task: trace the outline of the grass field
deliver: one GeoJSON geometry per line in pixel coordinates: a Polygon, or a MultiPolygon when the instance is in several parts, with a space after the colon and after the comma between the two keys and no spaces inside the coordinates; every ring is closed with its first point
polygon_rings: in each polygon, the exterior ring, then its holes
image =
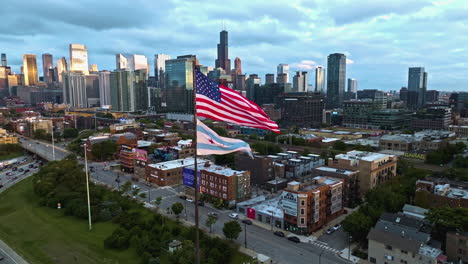
{"type": "MultiPolygon", "coordinates": [[[[104,248],[103,241],[118,226],[110,222],[93,224],[93,230],[89,233],[87,221],[72,217],[64,216],[59,210],[40,206],[32,188],[32,177],[26,179],[0,194],[0,238],[31,264],[47,264],[51,263],[66,264],[82,263],[89,264],[141,264],[141,259],[132,249],[121,251],[117,251],[104,248]]],[[[233,258],[230,264],[248,263],[252,259],[238,252],[233,258]]],[[[163,264],[167,263],[167,255],[163,255],[160,260],[163,264]]]]}
{"type": "Polygon", "coordinates": [[[32,178],[28,178],[14,186],[0,195],[0,238],[32,264],[43,263],[50,263],[71,264],[76,263],[97,264],[140,263],[140,259],[133,250],[117,251],[105,249],[102,241],[118,226],[110,222],[93,224],[93,230],[89,233],[87,222],[71,217],[63,216],[59,210],[47,208],[38,205],[37,198],[32,191],[32,178]]]}
{"type": "Polygon", "coordinates": [[[23,152],[19,151],[21,152],[14,152],[3,155],[0,155],[0,161],[2,161],[11,159],[22,156],[23,154],[24,156],[24,152],[23,152]]]}

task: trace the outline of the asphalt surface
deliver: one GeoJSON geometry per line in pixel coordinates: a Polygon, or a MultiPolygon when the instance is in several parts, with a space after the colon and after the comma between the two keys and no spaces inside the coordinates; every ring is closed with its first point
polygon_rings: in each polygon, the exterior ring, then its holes
{"type": "MultiPolygon", "coordinates": [[[[24,156],[17,158],[20,164],[12,164],[10,168],[4,168],[0,170],[0,185],[2,185],[2,188],[0,188],[0,193],[6,190],[10,187],[22,180],[32,175],[37,172],[39,168],[30,168],[31,163],[33,167],[38,167],[39,164],[33,160],[31,156],[24,156]],[[13,166],[17,168],[16,170],[13,170],[13,166]],[[24,171],[29,170],[28,173],[24,171]]],[[[4,258],[0,263],[5,264],[27,264],[27,262],[5,243],[0,240],[0,256],[4,258]]]]}
{"type": "MultiPolygon", "coordinates": [[[[283,238],[275,236],[272,231],[256,225],[246,226],[242,224],[243,229],[247,227],[247,248],[268,256],[273,259],[274,263],[285,263],[304,264],[317,263],[321,264],[342,263],[349,263],[348,261],[337,256],[336,252],[312,243],[295,243],[283,238]]],[[[185,219],[189,222],[194,223],[194,204],[178,197],[183,191],[183,186],[173,187],[152,187],[147,185],[143,182],[131,182],[139,187],[138,193],[146,193],[146,198],[142,198],[137,195],[134,198],[154,204],[154,202],[158,196],[162,197],[162,201],[159,209],[167,212],[173,203],[180,202],[184,205],[185,210],[180,216],[181,219],[185,219]]],[[[89,167],[93,167],[90,175],[93,180],[109,186],[116,189],[127,181],[131,181],[131,175],[106,169],[111,164],[107,163],[101,163],[89,162],[89,167]]],[[[199,217],[200,228],[209,230],[204,224],[207,218],[208,213],[213,212],[218,214],[218,220],[212,227],[213,233],[222,235],[222,229],[225,222],[232,220],[228,215],[233,211],[213,209],[208,203],[203,206],[199,207],[199,217]]],[[[45,158],[52,159],[52,153],[50,144],[27,139],[20,139],[23,147],[45,158]]],[[[67,151],[62,147],[55,148],[55,159],[63,158],[68,155],[67,151]]],[[[245,234],[243,230],[236,241],[241,245],[245,245],[245,234]]],[[[132,196],[133,189],[127,194],[132,196]]]]}

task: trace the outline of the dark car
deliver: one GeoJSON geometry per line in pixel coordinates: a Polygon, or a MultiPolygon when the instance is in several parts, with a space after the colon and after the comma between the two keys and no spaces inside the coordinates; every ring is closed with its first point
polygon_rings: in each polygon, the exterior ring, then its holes
{"type": "Polygon", "coordinates": [[[184,200],[188,199],[187,198],[187,196],[183,195],[182,195],[178,197],[181,199],[184,200]]]}
{"type": "Polygon", "coordinates": [[[27,169],[23,172],[27,173],[31,170],[27,169]]]}
{"type": "Polygon", "coordinates": [[[30,163],[29,168],[33,168],[34,166],[35,165],[31,164],[30,163]]]}
{"type": "Polygon", "coordinates": [[[0,261],[4,260],[5,259],[4,256],[0,256],[0,261]]]}
{"type": "Polygon", "coordinates": [[[252,221],[247,219],[245,219],[241,221],[243,223],[247,225],[252,225],[252,221]]]}
{"type": "Polygon", "coordinates": [[[204,206],[204,201],[198,200],[198,206],[204,206]]]}
{"type": "Polygon", "coordinates": [[[0,188],[3,188],[3,185],[0,184],[0,188]]]}
{"type": "Polygon", "coordinates": [[[12,170],[12,171],[16,171],[17,169],[17,167],[13,167],[12,170]]]}
{"type": "Polygon", "coordinates": [[[295,236],[291,236],[291,237],[286,238],[291,241],[296,243],[300,243],[300,239],[299,238],[295,236]]]}
{"type": "Polygon", "coordinates": [[[279,231],[275,231],[274,234],[275,235],[281,237],[285,237],[285,234],[283,232],[279,231]]]}
{"type": "Polygon", "coordinates": [[[17,171],[22,172],[25,170],[22,168],[21,168],[17,171]]]}

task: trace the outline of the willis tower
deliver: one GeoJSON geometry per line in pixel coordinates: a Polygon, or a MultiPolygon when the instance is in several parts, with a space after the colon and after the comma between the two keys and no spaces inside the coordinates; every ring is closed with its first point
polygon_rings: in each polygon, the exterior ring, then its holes
{"type": "Polygon", "coordinates": [[[224,69],[228,74],[231,70],[230,65],[230,61],[228,57],[228,33],[225,29],[220,32],[220,42],[217,47],[218,51],[217,56],[215,63],[216,68],[220,68],[224,69]]]}

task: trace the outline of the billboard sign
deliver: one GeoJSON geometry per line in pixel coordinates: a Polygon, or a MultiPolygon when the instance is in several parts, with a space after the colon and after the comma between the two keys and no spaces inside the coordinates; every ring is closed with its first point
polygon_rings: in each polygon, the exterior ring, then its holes
{"type": "Polygon", "coordinates": [[[139,149],[135,149],[135,159],[141,161],[147,162],[147,151],[145,150],[139,149]]]}
{"type": "MultiPolygon", "coordinates": [[[[183,168],[183,184],[188,187],[194,188],[194,170],[189,168],[183,168]]],[[[198,177],[197,178],[198,182],[197,183],[199,189],[200,185],[200,171],[197,172],[198,177]]]]}
{"type": "Polygon", "coordinates": [[[280,197],[280,202],[281,206],[284,211],[284,213],[289,215],[296,216],[297,218],[298,202],[297,195],[298,194],[285,191],[284,190],[280,197]]]}

